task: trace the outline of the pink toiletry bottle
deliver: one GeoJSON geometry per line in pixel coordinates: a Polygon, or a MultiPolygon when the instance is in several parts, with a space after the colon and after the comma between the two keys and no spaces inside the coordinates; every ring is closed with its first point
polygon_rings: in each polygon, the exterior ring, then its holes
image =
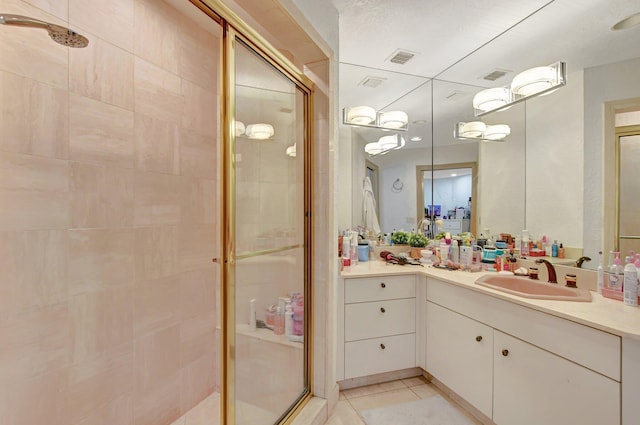
{"type": "Polygon", "coordinates": [[[299,296],[293,308],[293,334],[297,336],[303,335],[304,331],[304,308],[303,297],[299,296]]]}

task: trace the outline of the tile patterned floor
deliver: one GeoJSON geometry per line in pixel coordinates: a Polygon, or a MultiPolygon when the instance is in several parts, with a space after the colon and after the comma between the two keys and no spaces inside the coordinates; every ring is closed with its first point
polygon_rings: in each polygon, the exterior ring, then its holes
{"type": "Polygon", "coordinates": [[[422,377],[417,377],[345,390],[340,393],[339,401],[333,413],[325,425],[366,425],[359,414],[364,410],[397,404],[423,399],[440,394],[459,410],[472,420],[474,424],[482,424],[438,389],[422,377]]]}

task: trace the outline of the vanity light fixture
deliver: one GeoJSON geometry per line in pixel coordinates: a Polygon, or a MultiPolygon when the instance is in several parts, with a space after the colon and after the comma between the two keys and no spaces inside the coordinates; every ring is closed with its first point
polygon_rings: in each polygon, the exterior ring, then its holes
{"type": "Polygon", "coordinates": [[[383,136],[376,142],[369,143],[365,145],[365,152],[372,156],[377,155],[385,154],[392,150],[399,149],[406,145],[405,139],[398,134],[383,136]]]}
{"type": "Polygon", "coordinates": [[[535,96],[548,94],[565,85],[566,85],[566,62],[557,62],[551,65],[532,68],[524,71],[515,76],[509,86],[488,89],[480,91],[474,96],[473,103],[475,116],[479,117],[489,113],[506,109],[515,104],[535,96]]]}
{"type": "Polygon", "coordinates": [[[415,136],[411,138],[410,141],[415,142],[419,142],[423,140],[422,137],[418,136],[415,136]]]}
{"type": "Polygon", "coordinates": [[[403,111],[388,111],[386,112],[381,112],[379,120],[381,127],[397,129],[406,126],[408,122],[408,115],[403,111]]]}
{"type": "Polygon", "coordinates": [[[368,106],[357,106],[343,109],[343,124],[355,126],[375,128],[385,130],[406,131],[409,119],[407,114],[403,111],[377,111],[373,108],[368,106]]]}
{"type": "Polygon", "coordinates": [[[469,123],[461,122],[457,123],[454,128],[454,138],[462,140],[472,140],[495,141],[504,141],[510,133],[510,128],[507,124],[488,125],[480,121],[467,122],[469,123]]]}
{"type": "Polygon", "coordinates": [[[259,123],[257,124],[251,124],[246,127],[246,134],[250,139],[265,140],[271,138],[274,134],[274,129],[272,125],[263,123],[259,123]]]}

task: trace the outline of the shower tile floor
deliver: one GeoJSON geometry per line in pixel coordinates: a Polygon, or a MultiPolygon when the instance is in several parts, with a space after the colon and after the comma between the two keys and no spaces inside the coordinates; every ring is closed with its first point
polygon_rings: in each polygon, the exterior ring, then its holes
{"type": "MultiPolygon", "coordinates": [[[[220,393],[213,393],[184,415],[170,425],[220,425],[220,393]]],[[[237,425],[260,425],[273,423],[278,418],[274,413],[246,403],[238,402],[237,407],[241,411],[242,420],[237,419],[237,425]]]]}

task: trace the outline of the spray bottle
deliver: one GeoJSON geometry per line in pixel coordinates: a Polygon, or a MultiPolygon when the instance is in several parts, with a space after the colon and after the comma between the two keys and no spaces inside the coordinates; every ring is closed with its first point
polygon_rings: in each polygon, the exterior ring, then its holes
{"type": "Polygon", "coordinates": [[[604,285],[604,276],[603,259],[603,255],[602,251],[599,251],[599,264],[597,270],[597,292],[602,295],[602,289],[604,285]]]}
{"type": "Polygon", "coordinates": [[[630,256],[624,268],[624,304],[631,306],[638,306],[638,283],[637,270],[634,264],[633,260],[634,260],[633,256],[630,256]]]}

